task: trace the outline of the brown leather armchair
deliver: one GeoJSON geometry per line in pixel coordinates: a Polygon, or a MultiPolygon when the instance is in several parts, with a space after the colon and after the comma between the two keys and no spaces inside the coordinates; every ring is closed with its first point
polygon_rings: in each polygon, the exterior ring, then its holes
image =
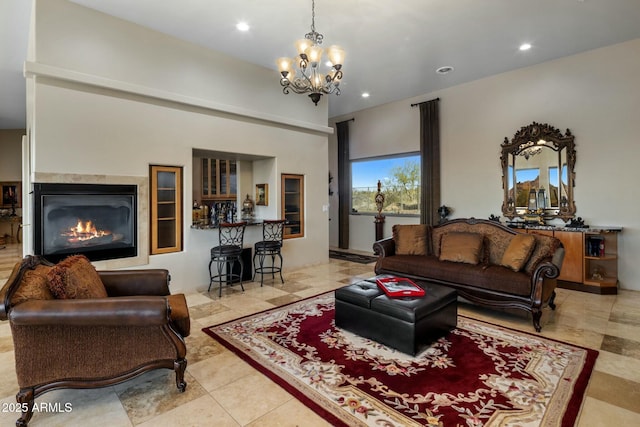
{"type": "Polygon", "coordinates": [[[20,389],[16,396],[17,402],[26,409],[16,422],[16,426],[26,426],[33,415],[34,399],[45,392],[63,388],[92,388],[108,386],[130,379],[147,371],[160,368],[174,369],[176,377],[176,386],[181,393],[186,389],[184,374],[187,364],[184,337],[189,335],[190,321],[184,294],[169,295],[169,271],[161,269],[97,271],[107,292],[108,298],[84,299],[39,299],[38,295],[20,302],[16,292],[23,286],[32,290],[35,282],[43,282],[43,270],[52,265],[38,257],[26,257],[14,270],[0,293],[0,319],[9,320],[14,343],[17,379],[20,389]]]}

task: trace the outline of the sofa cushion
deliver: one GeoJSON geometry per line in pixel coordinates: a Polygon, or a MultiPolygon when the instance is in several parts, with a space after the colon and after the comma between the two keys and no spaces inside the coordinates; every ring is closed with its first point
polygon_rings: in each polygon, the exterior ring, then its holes
{"type": "Polygon", "coordinates": [[[430,239],[430,229],[429,225],[419,224],[402,225],[396,224],[392,228],[393,239],[395,243],[395,253],[401,255],[429,255],[429,250],[428,246],[430,239]]]}
{"type": "Polygon", "coordinates": [[[439,261],[444,261],[461,262],[471,264],[477,264],[480,262],[484,238],[481,234],[465,232],[451,232],[443,235],[441,240],[439,261]]]}
{"type": "Polygon", "coordinates": [[[531,279],[529,275],[523,272],[515,272],[507,268],[497,265],[481,265],[461,264],[456,262],[440,261],[434,256],[420,256],[397,255],[389,257],[383,257],[378,262],[377,270],[412,277],[418,277],[422,280],[442,281],[446,283],[458,284],[472,288],[477,288],[526,297],[531,294],[531,279]]]}
{"type": "Polygon", "coordinates": [[[499,265],[503,255],[514,233],[501,229],[494,224],[482,223],[471,224],[464,222],[459,222],[451,221],[435,227],[431,230],[433,249],[432,254],[439,256],[441,237],[445,234],[451,232],[470,232],[485,235],[485,243],[484,250],[486,254],[483,258],[487,258],[489,263],[499,265]]]}
{"type": "MultiPolygon", "coordinates": [[[[52,267],[40,264],[33,269],[34,270],[28,269],[24,272],[20,285],[12,297],[11,302],[11,307],[29,300],[46,300],[55,299],[49,289],[47,275],[51,268],[52,267]]],[[[20,269],[21,263],[16,263],[16,269],[20,269]]]]}
{"type": "Polygon", "coordinates": [[[521,270],[528,260],[535,246],[536,241],[533,235],[521,233],[514,236],[513,237],[502,258],[500,265],[507,267],[517,272],[521,270]]]}
{"type": "Polygon", "coordinates": [[[49,288],[54,297],[60,299],[76,299],[99,298],[106,298],[107,294],[104,286],[96,270],[87,258],[82,255],[75,255],[69,257],[55,265],[48,273],[49,288]]]}

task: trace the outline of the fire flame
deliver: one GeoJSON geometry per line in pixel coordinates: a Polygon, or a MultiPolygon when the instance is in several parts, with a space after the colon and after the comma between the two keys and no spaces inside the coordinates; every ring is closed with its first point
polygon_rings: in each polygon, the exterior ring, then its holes
{"type": "Polygon", "coordinates": [[[91,220],[83,221],[79,219],[75,227],[71,227],[66,235],[72,237],[68,240],[73,241],[84,241],[109,235],[112,233],[106,230],[97,230],[95,226],[91,220]]]}

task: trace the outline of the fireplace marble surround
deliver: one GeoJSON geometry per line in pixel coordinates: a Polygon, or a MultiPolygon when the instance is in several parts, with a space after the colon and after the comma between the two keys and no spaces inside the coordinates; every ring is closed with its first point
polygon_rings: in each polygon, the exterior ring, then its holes
{"type": "MultiPolygon", "coordinates": [[[[65,183],[88,184],[117,184],[136,185],[138,194],[137,205],[137,255],[133,257],[122,258],[98,261],[92,262],[96,268],[105,270],[136,267],[149,264],[149,190],[148,177],[80,174],[46,173],[34,173],[33,182],[44,183],[65,183]]],[[[33,242],[34,238],[33,233],[34,231],[32,227],[28,226],[24,230],[24,242],[33,242]]]]}

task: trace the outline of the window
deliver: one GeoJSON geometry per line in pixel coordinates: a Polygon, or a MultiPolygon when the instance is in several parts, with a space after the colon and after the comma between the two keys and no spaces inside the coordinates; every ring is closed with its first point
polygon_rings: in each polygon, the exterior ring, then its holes
{"type": "Polygon", "coordinates": [[[550,205],[548,206],[555,207],[560,207],[559,194],[567,194],[567,165],[563,164],[562,166],[561,177],[558,176],[558,167],[553,166],[549,168],[549,193],[550,205]],[[561,191],[558,190],[561,188],[561,191]]]}
{"type": "Polygon", "coordinates": [[[537,190],[540,186],[540,168],[529,168],[527,169],[516,169],[515,179],[516,177],[516,207],[527,207],[528,205],[529,194],[531,189],[537,190]]]}
{"type": "MultiPolygon", "coordinates": [[[[528,168],[516,169],[515,178],[516,176],[516,195],[515,199],[516,207],[527,207],[529,194],[531,189],[535,190],[548,188],[546,207],[559,207],[559,202],[558,198],[559,192],[559,188],[562,188],[563,194],[566,194],[567,172],[567,167],[565,163],[562,167],[561,176],[558,176],[558,167],[552,166],[548,168],[546,180],[544,175],[539,168],[528,168]]],[[[512,166],[508,166],[509,180],[508,185],[511,190],[513,187],[513,183],[512,166]]]]}
{"type": "Polygon", "coordinates": [[[395,156],[390,156],[356,160],[351,161],[351,176],[352,190],[351,201],[352,213],[377,213],[374,199],[377,192],[377,182],[381,181],[381,190],[385,197],[385,203],[382,212],[386,214],[413,215],[420,215],[420,156],[417,152],[395,156]]]}

